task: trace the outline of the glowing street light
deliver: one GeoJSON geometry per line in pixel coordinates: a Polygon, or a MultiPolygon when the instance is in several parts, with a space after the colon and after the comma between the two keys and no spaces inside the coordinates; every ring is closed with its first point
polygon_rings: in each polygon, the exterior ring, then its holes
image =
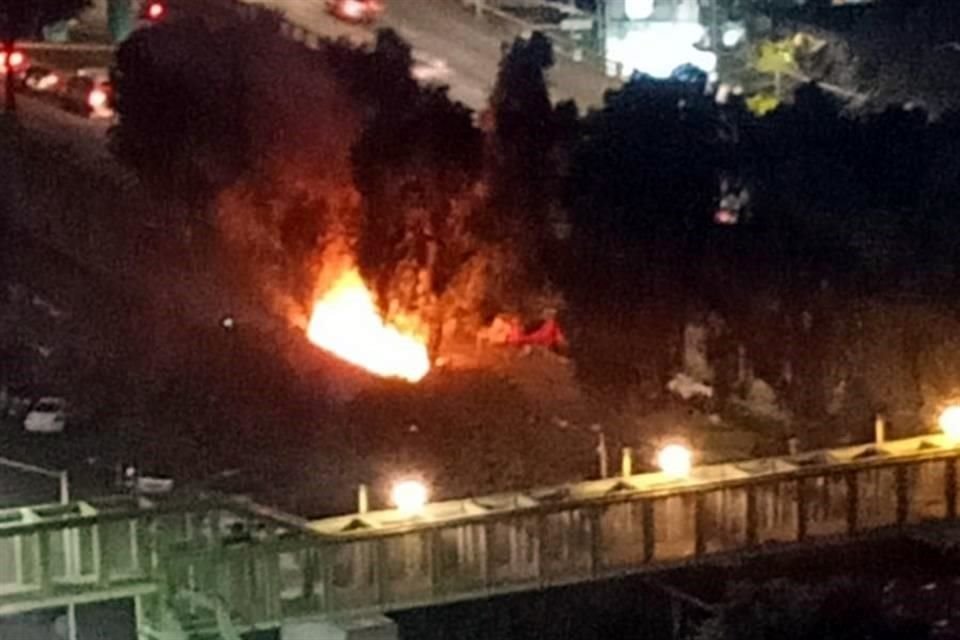
{"type": "Polygon", "coordinates": [[[656,458],[657,464],[663,472],[671,476],[684,477],[688,476],[692,467],[692,452],[688,447],[678,444],[669,444],[658,451],[656,458]]]}
{"type": "Polygon", "coordinates": [[[955,443],[960,443],[960,405],[950,405],[942,411],[938,419],[938,423],[940,428],[950,442],[955,443]]]}
{"type": "Polygon", "coordinates": [[[391,495],[392,501],[398,511],[407,516],[413,516],[421,514],[428,502],[428,491],[426,486],[421,482],[414,480],[407,480],[396,483],[392,490],[391,495]]]}

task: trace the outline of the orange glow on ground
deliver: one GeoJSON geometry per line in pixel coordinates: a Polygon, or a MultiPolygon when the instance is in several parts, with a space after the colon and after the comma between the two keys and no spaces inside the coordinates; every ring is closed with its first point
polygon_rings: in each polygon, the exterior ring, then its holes
{"type": "Polygon", "coordinates": [[[429,372],[430,362],[425,340],[384,322],[369,290],[356,269],[348,269],[341,274],[330,288],[314,304],[307,328],[307,337],[312,343],[342,359],[381,377],[400,378],[410,382],[418,382],[429,372]]]}

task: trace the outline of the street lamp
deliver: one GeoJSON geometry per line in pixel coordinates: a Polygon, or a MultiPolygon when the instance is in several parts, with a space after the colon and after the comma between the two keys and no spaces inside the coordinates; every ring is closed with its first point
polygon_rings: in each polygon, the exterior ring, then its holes
{"type": "Polygon", "coordinates": [[[689,475],[692,467],[692,451],[687,447],[680,444],[671,444],[665,446],[659,450],[656,456],[656,462],[659,467],[665,474],[678,477],[685,477],[689,475]]]}
{"type": "Polygon", "coordinates": [[[413,516],[420,515],[424,510],[428,501],[428,491],[425,484],[416,480],[405,480],[394,485],[391,494],[392,501],[397,510],[403,514],[409,516],[413,516]]]}
{"type": "Polygon", "coordinates": [[[953,444],[960,444],[960,405],[953,404],[947,407],[940,414],[938,420],[938,424],[941,430],[949,441],[953,444]]]}

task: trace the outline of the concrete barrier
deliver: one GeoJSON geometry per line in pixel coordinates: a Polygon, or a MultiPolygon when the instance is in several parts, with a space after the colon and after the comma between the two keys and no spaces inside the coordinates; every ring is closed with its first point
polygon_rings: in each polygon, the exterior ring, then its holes
{"type": "Polygon", "coordinates": [[[42,42],[18,42],[18,47],[28,51],[66,51],[89,52],[97,53],[100,52],[111,52],[115,49],[114,45],[93,43],[64,43],[42,42]]]}

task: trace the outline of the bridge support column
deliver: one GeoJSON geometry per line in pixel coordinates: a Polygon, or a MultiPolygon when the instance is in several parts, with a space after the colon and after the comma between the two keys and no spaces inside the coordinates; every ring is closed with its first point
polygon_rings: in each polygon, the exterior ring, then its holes
{"type": "Polygon", "coordinates": [[[285,622],[281,628],[280,640],[399,640],[399,635],[396,623],[384,616],[371,616],[358,618],[312,620],[302,620],[285,622]]]}

